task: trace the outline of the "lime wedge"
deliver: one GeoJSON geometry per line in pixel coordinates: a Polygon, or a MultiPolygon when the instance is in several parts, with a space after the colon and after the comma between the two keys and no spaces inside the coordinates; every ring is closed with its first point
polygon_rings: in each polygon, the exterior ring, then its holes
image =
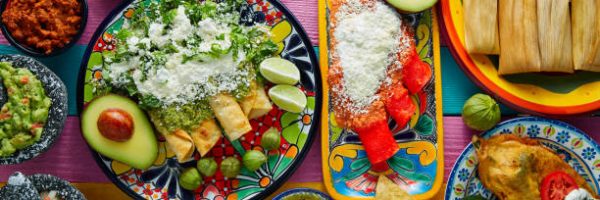
{"type": "Polygon", "coordinates": [[[291,62],[287,60],[279,58],[270,58],[265,60],[260,64],[259,69],[261,75],[269,81],[276,84],[284,84],[293,85],[297,84],[300,79],[300,73],[297,67],[291,62]]]}
{"type": "Polygon", "coordinates": [[[298,88],[293,86],[287,85],[277,85],[269,89],[268,94],[270,98],[276,105],[282,109],[290,112],[299,113],[303,111],[307,104],[307,98],[305,94],[298,88]]]}

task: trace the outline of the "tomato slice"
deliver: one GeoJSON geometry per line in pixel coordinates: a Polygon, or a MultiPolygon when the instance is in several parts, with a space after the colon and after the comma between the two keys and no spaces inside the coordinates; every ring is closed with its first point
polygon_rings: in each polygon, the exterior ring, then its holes
{"type": "Polygon", "coordinates": [[[426,63],[420,60],[419,56],[416,53],[412,56],[411,56],[410,60],[407,65],[403,66],[402,71],[402,81],[406,87],[407,87],[411,94],[415,94],[422,90],[424,86],[428,83],[432,76],[432,72],[430,66],[426,63]]]}
{"type": "Polygon", "coordinates": [[[356,127],[355,130],[363,144],[368,158],[372,165],[376,165],[387,160],[395,154],[399,149],[398,145],[393,137],[393,135],[388,126],[386,117],[382,119],[375,121],[369,124],[364,127],[356,127]]]}
{"type": "Polygon", "coordinates": [[[398,125],[398,127],[404,128],[409,121],[411,117],[415,114],[416,107],[408,94],[408,92],[402,85],[398,84],[399,85],[394,85],[390,92],[390,95],[385,104],[387,112],[388,112],[398,125]]]}
{"type": "Polygon", "coordinates": [[[578,188],[578,186],[574,179],[568,174],[562,171],[557,171],[549,174],[543,179],[540,188],[540,194],[542,200],[562,200],[572,191],[578,188]]]}

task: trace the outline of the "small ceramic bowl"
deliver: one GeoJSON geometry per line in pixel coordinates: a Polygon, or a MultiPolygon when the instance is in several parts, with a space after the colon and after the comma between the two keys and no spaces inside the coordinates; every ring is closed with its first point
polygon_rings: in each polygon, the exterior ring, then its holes
{"type": "Polygon", "coordinates": [[[332,198],[326,194],[317,190],[312,189],[308,188],[298,188],[294,189],[288,190],[274,197],[273,200],[283,200],[292,196],[297,195],[305,194],[312,195],[317,199],[324,200],[332,200],[332,198]]]}
{"type": "Polygon", "coordinates": [[[2,22],[1,17],[8,4],[12,0],[5,0],[0,2],[0,28],[3,34],[8,41],[12,46],[28,55],[38,57],[49,57],[54,56],[60,54],[64,52],[75,44],[79,40],[85,29],[87,23],[88,11],[88,7],[87,0],[78,0],[80,3],[82,12],[81,13],[81,21],[79,29],[77,33],[71,39],[71,41],[64,46],[60,48],[55,48],[50,54],[46,54],[42,51],[38,49],[33,48],[21,43],[14,38],[6,25],[2,22]]]}
{"type": "Polygon", "coordinates": [[[77,189],[67,181],[52,175],[46,174],[36,174],[28,176],[25,175],[20,172],[16,172],[10,176],[5,187],[0,188],[0,199],[23,200],[41,200],[41,194],[44,193],[54,191],[59,199],[80,200],[85,200],[84,195],[77,189]]]}
{"type": "MultiPolygon", "coordinates": [[[[50,108],[49,107],[48,119],[45,125],[40,139],[32,145],[20,150],[16,151],[13,155],[5,157],[0,157],[0,165],[17,164],[33,158],[48,150],[52,146],[59,136],[64,126],[68,114],[67,93],[66,87],[58,76],[40,62],[30,57],[18,55],[0,55],[0,62],[7,62],[12,63],[13,67],[18,68],[26,68],[32,72],[41,82],[47,95],[52,101],[50,108]]],[[[6,90],[2,82],[0,80],[0,107],[3,106],[7,99],[6,90]]]]}
{"type": "Polygon", "coordinates": [[[61,199],[80,200],[86,200],[83,194],[67,181],[52,175],[46,174],[35,174],[27,177],[33,184],[33,185],[40,194],[44,192],[55,191],[57,192],[57,196],[61,197],[61,199]]]}

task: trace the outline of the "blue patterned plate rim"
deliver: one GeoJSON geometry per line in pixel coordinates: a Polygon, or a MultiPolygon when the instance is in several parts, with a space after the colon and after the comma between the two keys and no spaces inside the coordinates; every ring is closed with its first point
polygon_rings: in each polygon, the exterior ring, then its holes
{"type": "MultiPolygon", "coordinates": [[[[502,122],[498,124],[493,128],[481,134],[482,137],[487,138],[491,137],[495,133],[505,126],[516,123],[521,122],[544,122],[556,125],[572,131],[568,134],[574,134],[579,136],[588,144],[593,145],[594,149],[600,150],[600,145],[591,138],[591,137],[581,130],[565,122],[560,121],[556,120],[539,117],[520,117],[507,120],[502,122]]],[[[452,193],[453,188],[455,180],[455,176],[459,169],[461,164],[465,161],[465,158],[473,152],[474,148],[472,142],[470,142],[461,153],[454,164],[450,174],[449,174],[447,183],[445,191],[444,199],[449,200],[452,193]]],[[[594,182],[598,185],[598,183],[594,178],[594,182]]],[[[590,165],[587,162],[586,165],[590,165]]],[[[588,168],[590,166],[585,166],[588,168]]]]}

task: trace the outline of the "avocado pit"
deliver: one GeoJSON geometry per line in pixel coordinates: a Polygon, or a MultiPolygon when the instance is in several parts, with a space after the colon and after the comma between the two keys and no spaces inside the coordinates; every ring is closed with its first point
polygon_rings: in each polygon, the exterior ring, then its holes
{"type": "Polygon", "coordinates": [[[110,108],[101,112],[100,116],[98,117],[97,124],[98,129],[101,134],[106,138],[115,141],[120,142],[124,142],[128,140],[132,137],[134,128],[133,119],[131,115],[124,110],[116,108],[110,108]]]}

